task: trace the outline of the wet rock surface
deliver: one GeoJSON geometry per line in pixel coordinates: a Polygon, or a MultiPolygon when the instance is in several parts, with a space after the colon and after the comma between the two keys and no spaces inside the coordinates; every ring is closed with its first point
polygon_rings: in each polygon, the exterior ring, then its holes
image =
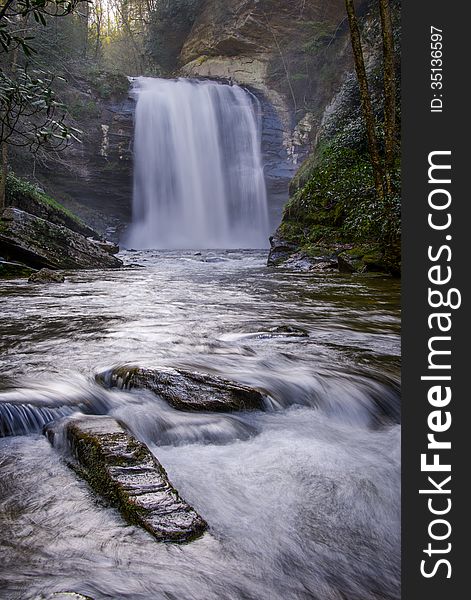
{"type": "Polygon", "coordinates": [[[65,283],[65,278],[62,273],[45,268],[33,273],[29,278],[27,282],[34,283],[65,283]]]}
{"type": "Polygon", "coordinates": [[[59,226],[15,208],[8,208],[4,210],[0,224],[0,251],[9,258],[23,261],[32,266],[40,268],[57,269],[107,268],[117,268],[122,266],[122,261],[101,248],[100,244],[79,234],[63,226],[59,226]]]}
{"type": "Polygon", "coordinates": [[[209,411],[225,411],[260,410],[264,408],[264,395],[259,391],[251,387],[208,374],[170,368],[154,369],[148,369],[132,366],[124,366],[112,369],[96,376],[97,382],[107,387],[118,387],[124,389],[143,388],[148,389],[160,396],[175,408],[181,410],[196,411],[200,410],[209,411]]]}
{"type": "Polygon", "coordinates": [[[268,334],[272,337],[309,337],[308,331],[300,327],[295,326],[291,325],[282,325],[274,327],[268,329],[268,334]]]}
{"type": "Polygon", "coordinates": [[[307,272],[322,272],[326,271],[330,272],[338,270],[338,262],[336,258],[332,258],[328,256],[310,256],[302,252],[299,252],[294,254],[287,260],[283,263],[283,266],[294,271],[307,272]]]}
{"type": "Polygon", "coordinates": [[[270,236],[269,240],[270,242],[270,249],[267,262],[267,266],[275,266],[284,262],[294,253],[298,250],[298,246],[287,241],[275,235],[276,236],[270,236]]]}
{"type": "Polygon", "coordinates": [[[202,535],[207,528],[207,523],[179,495],[170,482],[164,469],[145,444],[135,439],[113,418],[106,416],[85,416],[52,423],[45,428],[45,434],[53,445],[58,444],[65,436],[77,463],[77,471],[88,482],[95,492],[101,495],[120,511],[128,522],[141,526],[154,536],[158,541],[173,542],[188,542],[202,535]]]}
{"type": "Polygon", "coordinates": [[[360,273],[393,273],[381,252],[373,244],[364,244],[356,247],[351,243],[333,243],[329,245],[319,246],[300,247],[292,242],[284,239],[279,235],[270,236],[271,246],[267,262],[267,266],[274,266],[302,273],[329,273],[338,272],[347,274],[360,273]]]}

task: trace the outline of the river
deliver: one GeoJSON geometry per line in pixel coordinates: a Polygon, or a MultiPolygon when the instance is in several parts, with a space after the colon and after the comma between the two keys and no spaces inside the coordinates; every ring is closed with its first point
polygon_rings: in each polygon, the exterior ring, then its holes
{"type": "Polygon", "coordinates": [[[266,252],[216,250],[212,252],[140,251],[121,254],[127,266],[122,270],[69,272],[65,284],[33,285],[18,281],[0,282],[2,372],[0,402],[39,406],[57,403],[64,414],[72,413],[81,402],[116,416],[155,453],[179,492],[209,523],[209,533],[187,545],[159,544],[143,530],[127,525],[116,511],[103,505],[39,431],[46,412],[34,423],[25,419],[24,434],[0,438],[0,597],[10,600],[52,598],[56,592],[77,591],[94,599],[171,600],[391,600],[400,598],[400,422],[399,412],[400,344],[399,281],[373,275],[295,274],[266,267],[266,252]],[[265,390],[272,400],[266,411],[231,414],[200,414],[175,411],[148,391],[103,390],[94,381],[95,373],[124,362],[145,366],[177,366],[218,374],[265,390]]]}

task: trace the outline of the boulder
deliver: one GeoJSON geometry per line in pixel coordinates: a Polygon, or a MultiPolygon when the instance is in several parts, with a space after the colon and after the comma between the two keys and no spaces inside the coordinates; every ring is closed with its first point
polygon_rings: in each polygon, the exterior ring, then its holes
{"type": "Polygon", "coordinates": [[[270,249],[268,258],[267,262],[267,266],[275,266],[285,262],[292,255],[298,250],[298,246],[283,239],[275,235],[276,236],[270,236],[269,240],[270,244],[270,249]]]}
{"type": "Polygon", "coordinates": [[[33,268],[29,267],[25,264],[0,260],[0,278],[24,278],[28,277],[36,272],[33,268]]]}
{"type": "Polygon", "coordinates": [[[36,272],[32,273],[27,282],[34,283],[65,283],[65,277],[59,272],[44,268],[36,272]]]}
{"type": "Polygon", "coordinates": [[[264,395],[256,389],[212,375],[172,368],[146,369],[134,366],[124,366],[114,368],[96,376],[97,382],[107,387],[118,387],[124,389],[142,388],[150,390],[164,399],[176,409],[191,411],[223,411],[262,410],[265,405],[264,395]]]}
{"type": "Polygon", "coordinates": [[[101,249],[109,254],[113,255],[119,253],[120,249],[119,245],[113,242],[109,241],[105,241],[101,240],[97,241],[92,238],[89,238],[89,241],[95,242],[101,249]]]}
{"type": "Polygon", "coordinates": [[[65,438],[70,446],[73,456],[76,461],[75,470],[89,483],[93,490],[107,500],[120,511],[128,522],[141,526],[154,536],[158,541],[173,542],[188,542],[202,535],[207,528],[207,523],[179,495],[170,482],[164,469],[145,444],[132,437],[116,420],[108,416],[81,416],[67,419],[47,425],[44,432],[52,444],[58,443],[65,438]]]}
{"type": "Polygon", "coordinates": [[[285,268],[302,272],[313,272],[336,271],[338,270],[338,260],[329,256],[311,256],[303,252],[297,252],[291,256],[281,265],[285,268]]]}
{"type": "Polygon", "coordinates": [[[8,208],[3,211],[2,219],[0,223],[0,250],[8,257],[24,261],[29,265],[40,268],[59,269],[117,268],[122,266],[122,261],[102,249],[100,244],[77,233],[72,231],[66,227],[54,224],[15,208],[8,208]]]}

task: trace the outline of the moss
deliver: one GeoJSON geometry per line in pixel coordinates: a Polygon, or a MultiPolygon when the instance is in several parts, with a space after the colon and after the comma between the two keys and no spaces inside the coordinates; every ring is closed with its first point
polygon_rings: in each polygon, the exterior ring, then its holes
{"type": "Polygon", "coordinates": [[[25,180],[21,179],[10,173],[7,178],[6,193],[7,205],[15,206],[21,199],[31,200],[40,204],[47,208],[51,208],[56,212],[63,215],[66,218],[76,222],[80,226],[86,227],[85,223],[78,217],[44,192],[40,190],[32,184],[25,180]]]}
{"type": "Polygon", "coordinates": [[[298,178],[297,184],[301,186],[294,192],[284,209],[283,218],[278,233],[283,239],[297,244],[309,255],[321,248],[325,250],[339,244],[354,243],[357,249],[364,245],[364,249],[358,251],[359,256],[370,255],[365,262],[368,268],[394,269],[399,253],[393,256],[389,249],[398,245],[400,230],[400,198],[390,198],[380,201],[376,198],[372,170],[367,152],[362,146],[354,147],[345,145],[345,139],[339,134],[328,142],[324,142],[320,145],[315,157],[309,160],[309,164],[298,178]],[[304,177],[307,181],[301,185],[304,177]]]}
{"type": "Polygon", "coordinates": [[[152,509],[136,504],[136,499],[141,496],[130,493],[128,480],[120,480],[118,476],[112,474],[113,467],[130,467],[134,472],[151,468],[157,470],[161,477],[162,491],[166,492],[179,509],[184,502],[170,483],[166,472],[143,443],[130,436],[124,431],[119,431],[94,433],[82,429],[79,425],[71,424],[66,430],[78,463],[70,465],[87,481],[93,490],[118,509],[129,523],[141,526],[158,539],[163,541],[188,542],[200,536],[208,525],[196,513],[193,525],[184,531],[177,526],[173,529],[169,527],[162,533],[152,525],[152,509]]]}

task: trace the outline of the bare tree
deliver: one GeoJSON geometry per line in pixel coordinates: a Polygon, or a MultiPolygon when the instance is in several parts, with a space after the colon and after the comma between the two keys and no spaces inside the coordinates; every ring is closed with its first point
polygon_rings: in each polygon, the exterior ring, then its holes
{"type": "Polygon", "coordinates": [[[376,193],[379,198],[384,198],[384,191],[383,182],[384,182],[382,162],[380,156],[378,142],[376,132],[376,122],[371,100],[362,47],[360,31],[354,5],[354,0],[345,0],[350,30],[352,47],[356,73],[358,80],[362,110],[366,128],[370,158],[373,171],[376,193]]]}
{"type": "Polygon", "coordinates": [[[396,82],[395,67],[394,44],[394,38],[390,4],[390,0],[379,0],[382,31],[383,53],[384,100],[384,130],[385,152],[385,168],[386,190],[388,194],[393,194],[393,177],[396,152],[396,82]]]}

